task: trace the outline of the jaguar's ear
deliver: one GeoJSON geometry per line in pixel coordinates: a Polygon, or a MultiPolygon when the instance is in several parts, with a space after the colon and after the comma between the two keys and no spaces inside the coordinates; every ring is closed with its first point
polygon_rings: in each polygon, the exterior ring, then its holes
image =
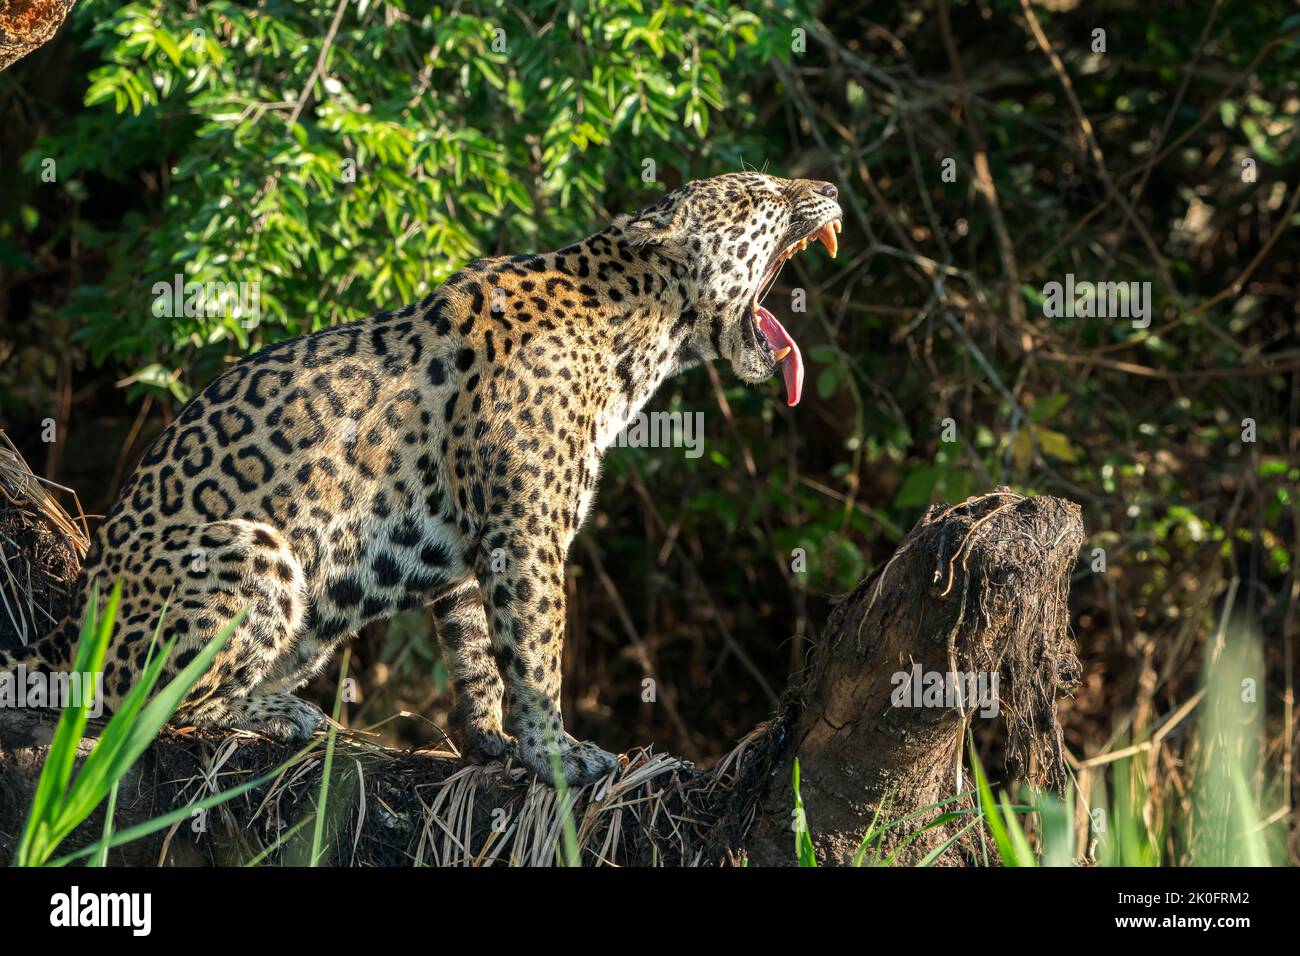
{"type": "Polygon", "coordinates": [[[631,245],[640,246],[651,244],[669,244],[681,239],[686,235],[688,218],[684,203],[678,202],[670,205],[655,204],[627,218],[622,227],[631,245]]]}

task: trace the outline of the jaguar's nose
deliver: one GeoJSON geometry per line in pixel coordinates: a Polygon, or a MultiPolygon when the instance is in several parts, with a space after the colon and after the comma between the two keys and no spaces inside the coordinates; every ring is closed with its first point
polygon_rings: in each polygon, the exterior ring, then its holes
{"type": "Polygon", "coordinates": [[[829,182],[818,182],[813,185],[813,190],[814,194],[833,200],[836,200],[838,196],[838,191],[836,186],[829,182]]]}

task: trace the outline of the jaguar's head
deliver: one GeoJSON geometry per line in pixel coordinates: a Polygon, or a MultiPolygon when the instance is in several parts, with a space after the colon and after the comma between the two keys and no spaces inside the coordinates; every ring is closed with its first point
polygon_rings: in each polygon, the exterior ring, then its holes
{"type": "Polygon", "coordinates": [[[789,406],[799,403],[804,373],[799,346],[778,320],[761,304],[785,261],[810,243],[820,239],[833,258],[836,254],[842,214],[834,184],[812,180],[789,180],[754,172],[728,174],[685,184],[639,212],[616,222],[633,247],[650,247],[685,267],[682,292],[686,304],[679,321],[687,326],[682,359],[690,360],[725,357],[742,380],[753,384],[769,378],[779,365],[783,373],[789,406]]]}

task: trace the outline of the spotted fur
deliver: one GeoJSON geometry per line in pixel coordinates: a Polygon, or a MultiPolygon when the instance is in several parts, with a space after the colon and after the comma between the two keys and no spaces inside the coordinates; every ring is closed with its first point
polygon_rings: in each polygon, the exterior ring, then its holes
{"type": "Polygon", "coordinates": [[[93,583],[124,582],[123,602],[105,667],[106,705],[114,707],[138,675],[166,602],[165,631],[179,639],[170,670],[186,664],[241,607],[249,615],[182,706],[176,720],[204,726],[254,729],[288,740],[309,736],[324,719],[318,708],[292,695],[358,627],[408,608],[431,606],[455,690],[452,733],[468,756],[482,760],[512,753],[547,780],[553,751],[569,784],[593,781],[618,766],[614,756],[565,732],[560,703],[566,553],[592,502],[603,450],[668,376],[699,360],[725,357],[745,382],[763,381],[774,371],[773,351],[756,328],[751,309],[760,279],[781,249],[840,214],[831,185],[742,172],[689,183],[638,213],[557,252],[475,260],[418,304],[265,348],[222,373],[162,431],[99,528],[80,578],[76,612],[26,654],[0,656],[0,666],[65,666],[93,583]]]}

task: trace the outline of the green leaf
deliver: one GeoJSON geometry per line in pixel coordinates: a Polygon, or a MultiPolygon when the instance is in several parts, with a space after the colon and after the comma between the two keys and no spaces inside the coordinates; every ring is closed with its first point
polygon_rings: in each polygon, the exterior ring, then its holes
{"type": "Polygon", "coordinates": [[[894,506],[898,508],[929,507],[935,489],[944,474],[944,469],[936,466],[928,466],[915,469],[905,479],[894,500],[894,506]]]}
{"type": "Polygon", "coordinates": [[[1077,460],[1076,454],[1068,439],[1063,433],[1049,429],[1041,428],[1035,428],[1035,432],[1040,448],[1044,455],[1063,461],[1072,462],[1077,460]]]}

